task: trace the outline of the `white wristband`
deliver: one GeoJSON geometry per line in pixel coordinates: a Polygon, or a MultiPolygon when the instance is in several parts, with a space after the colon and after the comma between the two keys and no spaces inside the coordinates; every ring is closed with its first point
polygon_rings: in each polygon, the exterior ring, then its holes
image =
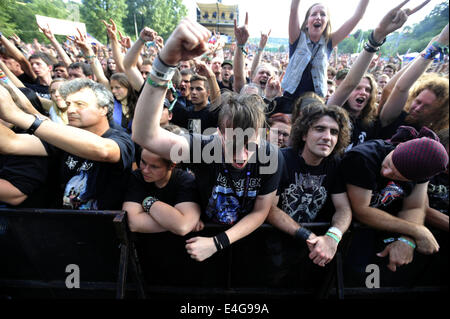
{"type": "Polygon", "coordinates": [[[332,233],[336,235],[340,238],[342,238],[343,234],[337,227],[330,227],[328,230],[328,232],[332,233]]]}
{"type": "Polygon", "coordinates": [[[161,62],[158,56],[154,61],[152,67],[151,74],[157,78],[164,81],[168,81],[171,80],[175,72],[176,68],[177,67],[168,66],[161,62]]]}

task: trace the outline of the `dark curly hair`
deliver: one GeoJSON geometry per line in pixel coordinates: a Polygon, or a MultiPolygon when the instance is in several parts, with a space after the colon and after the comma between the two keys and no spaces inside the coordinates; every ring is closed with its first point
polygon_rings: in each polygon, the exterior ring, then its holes
{"type": "Polygon", "coordinates": [[[337,142],[331,154],[329,155],[342,154],[349,143],[351,134],[349,124],[350,122],[348,114],[345,110],[338,106],[332,105],[327,105],[316,103],[312,103],[302,109],[302,111],[292,127],[291,134],[291,144],[295,150],[299,151],[304,148],[305,142],[302,138],[307,135],[310,128],[324,116],[328,116],[334,119],[337,123],[339,127],[339,130],[337,142]]]}

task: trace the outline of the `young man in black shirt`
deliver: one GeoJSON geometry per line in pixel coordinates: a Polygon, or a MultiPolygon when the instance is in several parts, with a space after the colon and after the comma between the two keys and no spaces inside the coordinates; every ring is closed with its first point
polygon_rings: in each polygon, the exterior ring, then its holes
{"type": "Polygon", "coordinates": [[[5,126],[0,124],[0,153],[20,155],[51,156],[61,165],[57,168],[59,192],[57,196],[58,202],[54,205],[75,209],[120,209],[123,201],[123,188],[131,169],[131,164],[134,157],[134,146],[129,136],[124,132],[109,127],[108,118],[112,117],[113,101],[112,93],[103,86],[88,79],[77,79],[66,83],[59,89],[68,106],[68,113],[69,125],[64,125],[53,122],[39,116],[25,113],[17,107],[6,90],[0,87],[0,117],[19,128],[26,130],[28,134],[16,134],[5,126]]]}
{"type": "Polygon", "coordinates": [[[160,128],[159,121],[163,102],[168,86],[168,82],[173,74],[176,66],[180,61],[188,60],[200,55],[206,51],[210,33],[207,29],[195,22],[185,19],[177,27],[156,59],[138,102],[133,125],[133,138],[135,142],[166,159],[191,163],[190,167],[196,175],[197,184],[201,197],[201,207],[212,220],[232,227],[214,237],[197,237],[189,239],[186,246],[187,252],[196,260],[203,261],[218,251],[253,232],[264,222],[276,193],[279,181],[278,166],[283,164],[280,152],[259,139],[258,129],[262,127],[264,122],[264,103],[259,97],[230,95],[222,98],[218,123],[219,131],[214,135],[207,136],[192,134],[185,136],[179,136],[160,128]],[[230,128],[247,130],[246,134],[230,134],[230,128]]]}
{"type": "Polygon", "coordinates": [[[143,149],[140,162],[140,168],[134,171],[131,176],[128,183],[127,191],[122,209],[128,212],[128,221],[131,231],[149,233],[169,231],[179,235],[184,236],[198,226],[197,230],[201,230],[200,213],[200,207],[197,203],[198,197],[194,176],[185,171],[177,169],[171,161],[166,160],[147,150],[143,149]]]}
{"type": "Polygon", "coordinates": [[[369,141],[353,148],[345,154],[341,166],[354,216],[359,221],[371,227],[390,233],[396,233],[395,237],[384,239],[388,244],[383,251],[377,254],[380,258],[389,255],[389,263],[387,267],[392,271],[396,271],[396,267],[410,263],[413,258],[413,253],[416,246],[419,253],[430,254],[436,252],[439,248],[438,244],[432,234],[424,225],[428,179],[445,170],[448,164],[448,156],[444,147],[438,142],[435,134],[424,127],[419,134],[413,127],[402,127],[390,141],[378,140],[369,141]]]}
{"type": "Polygon", "coordinates": [[[351,220],[351,210],[344,184],[338,173],[339,160],[336,154],[342,153],[349,141],[350,136],[347,112],[336,106],[327,106],[319,104],[312,104],[303,109],[299,118],[295,123],[291,131],[292,146],[281,150],[285,160],[285,168],[278,192],[280,200],[272,206],[267,219],[271,224],[285,232],[307,243],[310,253],[309,257],[316,264],[323,267],[333,259],[342,236],[349,227],[351,220]],[[319,236],[300,225],[303,223],[309,223],[319,220],[328,221],[331,219],[331,227],[325,235],[319,236]],[[331,217],[324,209],[330,198],[334,206],[334,213],[331,217]]]}

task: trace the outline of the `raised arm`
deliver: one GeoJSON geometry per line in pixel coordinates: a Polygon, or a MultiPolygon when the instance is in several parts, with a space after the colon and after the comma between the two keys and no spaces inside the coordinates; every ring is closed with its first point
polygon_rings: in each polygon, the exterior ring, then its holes
{"type": "Polygon", "coordinates": [[[252,64],[251,68],[250,77],[253,78],[254,76],[254,72],[260,63],[261,62],[262,54],[266,45],[271,32],[271,30],[269,30],[268,34],[261,33],[261,36],[258,48],[257,53],[254,58],[252,64]]]}
{"type": "Polygon", "coordinates": [[[300,29],[299,12],[298,12],[300,1],[301,0],[292,0],[291,3],[289,19],[289,40],[290,44],[292,44],[299,38],[301,30],[300,29]]]}
{"type": "Polygon", "coordinates": [[[80,30],[77,28],[78,34],[74,36],[74,40],[68,37],[68,40],[74,41],[75,43],[82,51],[92,68],[92,70],[96,77],[97,81],[105,86],[105,87],[110,88],[109,82],[104,74],[103,69],[101,65],[90,44],[88,44],[86,39],[86,35],[82,34],[80,30]]]}
{"type": "Polygon", "coordinates": [[[245,84],[246,80],[244,68],[245,62],[244,64],[245,57],[244,55],[245,45],[249,37],[248,24],[248,13],[246,13],[245,22],[243,26],[238,28],[236,18],[234,21],[234,29],[236,40],[236,47],[235,51],[233,67],[234,81],[234,91],[239,93],[242,88],[245,84]]]}
{"type": "Polygon", "coordinates": [[[106,28],[108,36],[111,42],[113,58],[116,64],[117,72],[119,72],[123,73],[125,69],[124,70],[123,59],[124,59],[123,55],[121,51],[121,46],[119,43],[117,36],[117,28],[115,23],[112,18],[110,20],[111,24],[109,24],[104,20],[102,20],[102,21],[106,28]]]}
{"type": "Polygon", "coordinates": [[[153,65],[152,70],[148,77],[147,81],[137,102],[133,124],[132,137],[135,142],[145,148],[167,159],[171,159],[171,151],[176,150],[183,154],[180,159],[189,159],[189,144],[185,138],[170,132],[160,127],[160,120],[163,108],[163,103],[167,90],[168,81],[173,74],[175,66],[181,61],[185,60],[189,60],[202,54],[207,50],[207,42],[210,36],[210,32],[205,28],[197,23],[185,18],[177,27],[168,40],[166,44],[160,52],[153,65]]]}
{"type": "Polygon", "coordinates": [[[72,62],[71,60],[65,51],[56,39],[49,27],[47,24],[47,28],[38,25],[39,28],[44,34],[51,43],[53,47],[54,47],[65,66],[66,66],[67,69],[72,62]]]}
{"type": "Polygon", "coordinates": [[[391,10],[384,16],[369,38],[369,42],[365,46],[363,51],[359,54],[357,59],[350,69],[349,73],[333,95],[329,99],[327,103],[329,105],[337,105],[342,106],[359,83],[367,70],[374,55],[379,49],[387,35],[402,27],[410,14],[417,11],[418,9],[411,10],[407,9],[403,10],[401,8],[406,4],[407,0],[391,10]]]}
{"type": "Polygon", "coordinates": [[[208,83],[210,91],[210,100],[211,104],[213,104],[219,100],[221,96],[220,88],[217,81],[216,77],[212,69],[203,62],[196,59],[194,59],[196,73],[207,78],[208,83]]]}
{"type": "Polygon", "coordinates": [[[447,24],[441,32],[436,42],[433,43],[419,56],[415,60],[406,70],[396,83],[392,92],[382,109],[379,117],[383,127],[388,125],[394,121],[401,113],[408,98],[409,92],[410,89],[417,80],[427,69],[442,46],[448,45],[449,39],[449,25],[447,24]]]}
{"type": "Polygon", "coordinates": [[[125,69],[125,73],[134,89],[134,90],[139,91],[144,83],[144,80],[137,66],[138,60],[140,56],[140,53],[144,47],[146,42],[150,41],[154,41],[155,37],[157,33],[153,30],[147,27],[145,27],[141,32],[136,42],[132,45],[130,49],[125,56],[123,61],[123,65],[125,69]]]}
{"type": "Polygon", "coordinates": [[[20,50],[4,36],[0,36],[0,41],[3,46],[11,57],[15,59],[20,65],[23,71],[29,76],[34,79],[38,78],[37,77],[35,73],[33,71],[30,63],[28,60],[20,50]]]}
{"type": "Polygon", "coordinates": [[[368,5],[369,0],[360,0],[360,1],[352,17],[345,22],[340,28],[331,34],[332,46],[335,47],[343,40],[347,37],[362,18],[368,5]]]}

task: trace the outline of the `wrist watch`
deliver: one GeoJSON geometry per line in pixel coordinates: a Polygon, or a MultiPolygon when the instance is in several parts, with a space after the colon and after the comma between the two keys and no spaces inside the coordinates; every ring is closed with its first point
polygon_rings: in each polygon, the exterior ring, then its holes
{"type": "Polygon", "coordinates": [[[47,120],[48,118],[38,114],[34,114],[35,118],[35,119],[31,126],[27,129],[26,133],[33,135],[37,128],[41,125],[43,121],[47,120]]]}
{"type": "Polygon", "coordinates": [[[158,199],[152,196],[149,196],[145,198],[142,203],[142,206],[145,212],[149,213],[150,210],[152,205],[157,201],[158,201],[158,199]]]}

